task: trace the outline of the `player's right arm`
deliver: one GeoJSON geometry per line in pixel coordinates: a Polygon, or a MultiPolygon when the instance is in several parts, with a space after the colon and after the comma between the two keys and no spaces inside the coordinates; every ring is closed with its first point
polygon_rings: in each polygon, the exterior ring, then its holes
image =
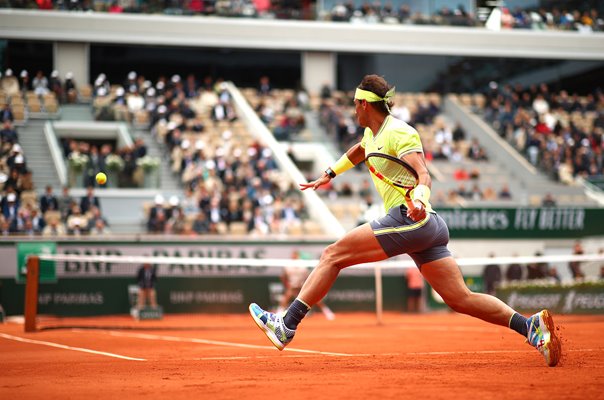
{"type": "Polygon", "coordinates": [[[334,167],[330,167],[316,180],[306,183],[300,183],[300,189],[305,190],[311,188],[316,191],[321,186],[329,182],[338,175],[364,161],[365,157],[365,151],[360,142],[351,147],[334,165],[334,167]]]}

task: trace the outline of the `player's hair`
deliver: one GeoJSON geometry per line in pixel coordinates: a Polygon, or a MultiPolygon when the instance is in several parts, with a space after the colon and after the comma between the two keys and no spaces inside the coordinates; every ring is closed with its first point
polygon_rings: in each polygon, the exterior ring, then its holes
{"type": "MultiPolygon", "coordinates": [[[[359,85],[358,88],[372,92],[381,97],[384,97],[391,87],[388,83],[382,76],[372,74],[365,76],[359,85]]],[[[389,114],[389,107],[391,108],[394,104],[392,100],[387,102],[383,101],[369,103],[374,107],[385,114],[389,114]]]]}

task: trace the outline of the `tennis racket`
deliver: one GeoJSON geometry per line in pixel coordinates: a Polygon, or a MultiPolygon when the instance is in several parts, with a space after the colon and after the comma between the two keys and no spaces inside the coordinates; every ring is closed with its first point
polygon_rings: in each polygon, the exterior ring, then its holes
{"type": "Polygon", "coordinates": [[[371,153],[366,156],[365,162],[371,173],[379,179],[397,190],[403,195],[410,210],[416,209],[411,200],[410,193],[418,184],[419,180],[417,172],[408,164],[401,159],[382,153],[371,153]]]}

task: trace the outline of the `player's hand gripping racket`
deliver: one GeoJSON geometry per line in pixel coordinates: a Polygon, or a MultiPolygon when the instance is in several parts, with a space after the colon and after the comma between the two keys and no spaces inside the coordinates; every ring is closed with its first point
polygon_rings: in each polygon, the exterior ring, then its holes
{"type": "Polygon", "coordinates": [[[419,181],[417,172],[408,164],[402,160],[386,154],[380,153],[370,153],[366,158],[365,163],[372,174],[382,181],[393,187],[403,195],[410,210],[415,210],[415,206],[410,196],[410,192],[418,185],[419,181]]]}

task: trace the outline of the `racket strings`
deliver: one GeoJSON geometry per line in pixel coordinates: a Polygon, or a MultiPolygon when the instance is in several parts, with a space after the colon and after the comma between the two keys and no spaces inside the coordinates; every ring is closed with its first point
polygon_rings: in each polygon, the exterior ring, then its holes
{"type": "Polygon", "coordinates": [[[373,165],[376,170],[389,180],[396,184],[404,187],[411,188],[415,186],[417,181],[416,177],[405,167],[393,161],[380,157],[371,157],[370,163],[373,165]]]}

